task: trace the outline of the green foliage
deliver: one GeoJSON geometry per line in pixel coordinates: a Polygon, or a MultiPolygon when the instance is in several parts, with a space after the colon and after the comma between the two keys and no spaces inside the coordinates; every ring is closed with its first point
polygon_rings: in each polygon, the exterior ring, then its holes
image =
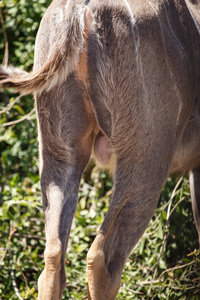
{"type": "MultiPolygon", "coordinates": [[[[26,70],[30,70],[33,64],[34,50],[34,44],[36,33],[38,29],[41,17],[45,11],[47,6],[50,4],[51,0],[34,0],[30,1],[22,0],[6,0],[4,1],[0,1],[0,6],[2,9],[5,21],[5,24],[8,37],[10,53],[10,63],[20,66],[26,70]]],[[[0,58],[2,61],[4,50],[4,39],[0,39],[0,51],[1,53],[0,58]]]]}
{"type": "MultiPolygon", "coordinates": [[[[35,299],[37,295],[37,279],[44,266],[43,252],[45,245],[44,221],[42,209],[38,169],[38,150],[36,117],[34,113],[18,124],[13,123],[9,126],[2,126],[9,122],[19,120],[27,115],[33,109],[33,98],[28,96],[17,99],[12,91],[6,92],[0,91],[0,150],[1,154],[0,165],[0,299],[35,299]]],[[[132,254],[126,263],[122,277],[122,283],[117,299],[183,299],[195,300],[199,298],[200,290],[200,253],[196,250],[198,246],[198,239],[192,214],[188,180],[183,178],[174,190],[177,180],[169,178],[161,196],[158,207],[145,233],[132,254]]],[[[91,179],[87,179],[87,171],[81,182],[78,205],[70,236],[66,260],[67,286],[62,299],[87,299],[86,254],[100,227],[107,211],[112,191],[112,181],[105,172],[101,172],[95,167],[92,172],[91,179]]],[[[34,41],[41,17],[50,1],[42,0],[27,1],[23,0],[0,1],[9,42],[10,62],[27,70],[31,69],[33,62],[34,41]]],[[[4,38],[2,29],[0,27],[0,59],[3,60],[4,52],[4,38]]]]}

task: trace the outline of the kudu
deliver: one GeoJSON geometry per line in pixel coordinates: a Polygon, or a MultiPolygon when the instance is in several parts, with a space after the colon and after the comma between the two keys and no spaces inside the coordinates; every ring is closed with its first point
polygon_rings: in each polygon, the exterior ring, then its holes
{"type": "Polygon", "coordinates": [[[108,165],[111,159],[114,172],[114,191],[107,214],[99,232],[88,253],[87,262],[88,288],[89,300],[111,300],[115,298],[120,285],[121,272],[126,259],[144,232],[155,210],[159,196],[169,174],[176,173],[190,173],[192,203],[196,227],[200,236],[200,29],[200,0],[85,0],[54,0],[43,17],[36,40],[34,70],[29,74],[14,68],[1,68],[1,84],[4,88],[13,87],[20,93],[33,93],[35,97],[38,122],[41,184],[46,226],[45,268],[39,279],[39,300],[61,299],[66,282],[64,262],[70,228],[76,207],[80,179],[90,157],[92,148],[101,162],[108,165]]]}

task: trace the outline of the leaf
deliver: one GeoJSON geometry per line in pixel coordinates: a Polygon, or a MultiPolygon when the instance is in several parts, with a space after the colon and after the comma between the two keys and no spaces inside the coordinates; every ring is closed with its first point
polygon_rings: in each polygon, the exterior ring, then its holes
{"type": "Polygon", "coordinates": [[[145,236],[144,238],[143,236],[140,242],[139,251],[140,255],[144,254],[143,253],[146,240],[145,236]]]}
{"type": "Polygon", "coordinates": [[[14,104],[14,109],[16,109],[20,114],[24,116],[25,115],[26,115],[25,111],[22,109],[22,107],[16,104],[15,106],[14,104]]]}
{"type": "Polygon", "coordinates": [[[80,244],[76,249],[77,252],[80,253],[78,252],[83,252],[87,247],[88,249],[88,244],[86,243],[82,243],[84,244],[80,244]]]}

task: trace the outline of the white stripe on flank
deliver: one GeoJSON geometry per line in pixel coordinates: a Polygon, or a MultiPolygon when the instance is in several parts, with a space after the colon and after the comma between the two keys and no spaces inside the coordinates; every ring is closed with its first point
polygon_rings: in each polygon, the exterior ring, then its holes
{"type": "Polygon", "coordinates": [[[154,11],[157,16],[158,14],[156,10],[152,4],[149,0],[147,0],[149,4],[152,8],[154,11]]]}
{"type": "Polygon", "coordinates": [[[124,0],[125,3],[128,9],[129,13],[131,17],[131,21],[132,27],[136,24],[136,22],[131,9],[129,3],[128,4],[127,0],[124,0]]]}
{"type": "Polygon", "coordinates": [[[133,37],[136,49],[136,57],[137,65],[139,60],[138,58],[139,52],[139,47],[140,43],[139,38],[139,33],[137,27],[136,21],[134,17],[133,13],[129,4],[127,0],[124,0],[125,3],[127,7],[128,11],[130,15],[131,26],[131,30],[133,37]],[[134,26],[136,31],[138,35],[138,37],[136,41],[136,36],[134,32],[134,26]]]}

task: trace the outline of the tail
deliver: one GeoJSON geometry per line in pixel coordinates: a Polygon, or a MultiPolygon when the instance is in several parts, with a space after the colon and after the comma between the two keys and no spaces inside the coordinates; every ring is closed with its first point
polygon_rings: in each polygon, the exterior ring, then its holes
{"type": "Polygon", "coordinates": [[[44,65],[38,70],[28,73],[17,68],[0,66],[0,85],[4,88],[14,88],[16,92],[27,94],[39,93],[45,90],[50,90],[54,86],[63,82],[68,75],[76,69],[79,61],[79,56],[84,47],[85,35],[85,23],[87,27],[87,20],[85,20],[86,12],[87,8],[78,0],[68,1],[64,21],[60,24],[61,28],[60,32],[53,42],[54,46],[51,50],[49,57],[44,65]]]}

